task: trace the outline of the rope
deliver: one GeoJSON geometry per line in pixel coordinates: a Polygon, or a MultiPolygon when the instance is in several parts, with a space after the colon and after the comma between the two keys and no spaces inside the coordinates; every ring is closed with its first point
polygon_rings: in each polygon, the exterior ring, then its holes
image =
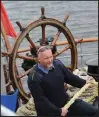
{"type": "Polygon", "coordinates": [[[16,112],[17,115],[22,116],[37,116],[37,114],[35,108],[33,97],[32,99],[31,97],[27,104],[25,104],[18,108],[18,110],[16,112]]]}
{"type": "MultiPolygon", "coordinates": [[[[98,84],[97,82],[89,82],[89,83],[84,85],[73,97],[72,99],[71,97],[71,99],[64,107],[67,109],[74,103],[76,99],[77,99],[81,96],[84,91],[85,93],[85,89],[86,91],[89,87],[94,86],[96,86],[97,88],[96,90],[99,90],[98,89],[98,84]]],[[[98,94],[98,91],[95,92],[94,95],[95,96],[99,95],[98,94]]],[[[89,101],[89,99],[86,100],[89,101]]],[[[91,92],[92,92],[92,91],[91,90],[91,92]]]]}

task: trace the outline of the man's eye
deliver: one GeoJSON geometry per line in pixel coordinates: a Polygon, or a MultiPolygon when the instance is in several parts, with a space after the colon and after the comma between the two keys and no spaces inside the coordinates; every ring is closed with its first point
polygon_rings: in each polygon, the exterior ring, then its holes
{"type": "Polygon", "coordinates": [[[44,58],[47,59],[49,58],[44,58]]]}

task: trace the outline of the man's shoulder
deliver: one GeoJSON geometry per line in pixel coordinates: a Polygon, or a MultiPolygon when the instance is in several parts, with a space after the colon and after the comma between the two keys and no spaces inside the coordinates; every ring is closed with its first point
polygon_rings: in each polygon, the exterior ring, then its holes
{"type": "Polygon", "coordinates": [[[62,69],[66,69],[64,70],[68,69],[61,60],[57,59],[56,58],[53,62],[54,65],[57,66],[62,69]]]}
{"type": "Polygon", "coordinates": [[[29,74],[28,79],[30,81],[35,81],[37,76],[36,70],[37,68],[36,69],[37,65],[34,65],[31,70],[29,74]]]}
{"type": "Polygon", "coordinates": [[[34,82],[38,81],[36,82],[40,81],[40,80],[42,76],[42,75],[39,71],[37,63],[35,66],[33,66],[29,75],[28,80],[33,81],[31,82],[36,81],[34,82]]]}
{"type": "Polygon", "coordinates": [[[54,59],[53,62],[54,64],[58,65],[62,65],[64,64],[60,61],[62,60],[56,59],[54,59]]]}

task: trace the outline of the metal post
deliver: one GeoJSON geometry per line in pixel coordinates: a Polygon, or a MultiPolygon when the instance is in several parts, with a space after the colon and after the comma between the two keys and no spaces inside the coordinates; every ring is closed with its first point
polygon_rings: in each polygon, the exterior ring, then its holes
{"type": "Polygon", "coordinates": [[[5,80],[3,68],[3,61],[1,57],[1,94],[6,94],[6,93],[5,80]]]}
{"type": "Polygon", "coordinates": [[[83,57],[82,46],[80,42],[80,46],[81,58],[81,67],[83,63],[83,57]]]}

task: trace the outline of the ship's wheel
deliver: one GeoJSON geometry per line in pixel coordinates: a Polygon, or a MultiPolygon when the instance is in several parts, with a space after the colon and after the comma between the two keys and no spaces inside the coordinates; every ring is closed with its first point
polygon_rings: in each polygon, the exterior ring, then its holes
{"type": "MultiPolygon", "coordinates": [[[[21,64],[20,62],[23,60],[31,60],[37,62],[36,52],[38,48],[42,45],[47,45],[51,46],[54,58],[61,56],[64,52],[64,56],[67,52],[70,57],[69,60],[70,60],[70,64],[65,67],[69,67],[69,69],[73,71],[77,66],[77,50],[75,41],[73,37],[73,36],[70,31],[67,27],[66,25],[66,21],[68,18],[68,16],[66,16],[63,22],[57,20],[52,18],[46,18],[44,12],[44,8],[41,8],[41,17],[37,20],[31,23],[21,32],[16,41],[10,57],[9,60],[9,70],[10,78],[12,82],[12,85],[14,89],[18,88],[20,93],[21,98],[24,100],[28,101],[30,97],[30,93],[25,91],[24,86],[27,85],[27,80],[25,79],[24,81],[24,77],[28,78],[27,77],[27,75],[30,71],[30,69],[29,69],[23,73],[20,72],[22,71],[18,68],[21,64]],[[19,50],[20,46],[21,48],[22,43],[24,47],[24,42],[27,47],[30,43],[32,50],[33,53],[34,51],[34,55],[32,57],[26,56],[24,56],[24,52],[20,53],[19,50]],[[32,34],[33,30],[34,31],[37,31],[36,33],[39,35],[40,35],[39,32],[41,31],[41,42],[38,46],[34,41],[34,37],[32,34]],[[53,37],[53,39],[51,43],[48,43],[46,40],[47,34],[49,34],[49,32],[47,32],[50,27],[51,34],[51,32],[55,33],[53,37]],[[61,47],[60,47],[62,43],[61,44],[61,36],[62,34],[68,43],[61,47]],[[32,39],[30,39],[30,36],[32,35],[32,39]],[[39,31],[36,30],[41,30],[39,31]],[[54,32],[53,30],[54,28],[54,32]],[[58,41],[59,39],[60,41],[58,41]]],[[[64,58],[64,60],[67,59],[69,58],[64,58]]],[[[22,30],[21,24],[20,27],[22,30]]],[[[19,25],[18,21],[17,24],[19,25]]]]}

